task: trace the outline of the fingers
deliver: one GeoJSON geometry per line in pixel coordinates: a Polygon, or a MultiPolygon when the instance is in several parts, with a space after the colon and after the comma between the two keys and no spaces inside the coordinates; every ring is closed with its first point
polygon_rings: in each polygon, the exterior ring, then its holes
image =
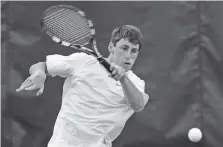
{"type": "Polygon", "coordinates": [[[116,74],[113,78],[118,81],[124,76],[124,72],[118,72],[118,74],[116,74]]]}
{"type": "Polygon", "coordinates": [[[44,74],[40,73],[36,73],[32,75],[25,80],[18,89],[15,90],[18,92],[25,90],[27,91],[36,90],[40,89],[39,90],[37,93],[37,95],[39,95],[43,93],[44,87],[44,83],[46,78],[44,74]]]}
{"type": "MultiPolygon", "coordinates": [[[[30,80],[30,77],[28,77],[21,85],[27,84],[30,80]]],[[[20,85],[20,87],[21,87],[21,86],[20,85]]]]}
{"type": "Polygon", "coordinates": [[[23,85],[23,86],[25,89],[31,86],[33,86],[34,83],[30,80],[30,81],[23,85]]]}
{"type": "Polygon", "coordinates": [[[36,85],[32,85],[32,86],[26,88],[24,89],[28,91],[35,90],[36,89],[36,85]]]}
{"type": "Polygon", "coordinates": [[[117,69],[115,69],[115,74],[113,74],[113,78],[116,80],[119,80],[119,78],[121,75],[119,70],[117,69]]]}
{"type": "Polygon", "coordinates": [[[112,72],[111,71],[110,76],[114,78],[114,77],[117,73],[117,69],[115,65],[113,64],[111,64],[110,69],[112,72]]]}
{"type": "Polygon", "coordinates": [[[39,89],[37,93],[37,96],[41,95],[43,93],[44,89],[44,87],[43,87],[39,89]]]}
{"type": "Polygon", "coordinates": [[[37,87],[36,86],[31,84],[26,84],[28,85],[21,86],[20,88],[16,89],[16,92],[19,92],[25,90],[30,91],[28,90],[33,90],[37,87]]]}
{"type": "Polygon", "coordinates": [[[21,84],[20,88],[16,89],[17,92],[25,90],[25,88],[26,88],[32,85],[33,83],[31,79],[29,78],[28,78],[21,84]]]}
{"type": "Polygon", "coordinates": [[[21,87],[17,89],[16,88],[16,92],[19,92],[25,90],[23,89],[25,88],[21,87]]]}
{"type": "Polygon", "coordinates": [[[116,80],[118,81],[123,77],[125,73],[124,69],[116,65],[112,64],[111,65],[110,70],[112,71],[110,76],[116,80]]]}
{"type": "Polygon", "coordinates": [[[111,72],[112,70],[111,75],[114,75],[116,73],[115,66],[114,64],[111,64],[110,68],[111,72]]]}
{"type": "Polygon", "coordinates": [[[112,71],[111,75],[114,76],[117,72],[117,70],[115,66],[113,66],[115,65],[111,66],[111,71],[112,71]]]}

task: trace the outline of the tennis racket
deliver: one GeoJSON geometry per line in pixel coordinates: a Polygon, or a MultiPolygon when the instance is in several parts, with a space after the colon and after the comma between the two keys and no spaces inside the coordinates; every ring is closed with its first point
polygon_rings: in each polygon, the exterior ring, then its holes
{"type": "Polygon", "coordinates": [[[72,6],[64,5],[56,5],[48,8],[44,11],[41,17],[40,22],[41,26],[41,30],[46,33],[49,37],[51,37],[53,41],[67,47],[71,47],[72,48],[86,53],[95,56],[100,63],[107,69],[107,71],[111,73],[110,66],[110,65],[100,53],[97,47],[96,43],[95,34],[96,34],[93,22],[89,19],[88,20],[84,12],[77,8],[72,6]],[[92,44],[92,49],[86,48],[85,46],[89,44],[92,44]]]}

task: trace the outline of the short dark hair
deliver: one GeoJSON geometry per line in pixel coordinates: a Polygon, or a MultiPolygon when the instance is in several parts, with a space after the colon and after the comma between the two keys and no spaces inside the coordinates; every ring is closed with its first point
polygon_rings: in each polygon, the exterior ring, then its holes
{"type": "Polygon", "coordinates": [[[133,44],[139,44],[139,50],[142,47],[143,43],[143,36],[141,32],[140,33],[140,29],[132,25],[124,25],[120,26],[114,29],[111,36],[111,41],[115,46],[117,42],[123,38],[129,39],[127,40],[133,44]]]}

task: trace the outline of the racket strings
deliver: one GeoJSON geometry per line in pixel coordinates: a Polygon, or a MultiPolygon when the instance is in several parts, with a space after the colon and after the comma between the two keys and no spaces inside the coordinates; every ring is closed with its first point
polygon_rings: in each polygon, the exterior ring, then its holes
{"type": "Polygon", "coordinates": [[[49,29],[56,33],[56,35],[57,35],[61,36],[62,34],[62,38],[70,39],[72,38],[74,40],[79,40],[77,39],[84,35],[89,34],[90,32],[88,28],[79,28],[81,29],[72,28],[64,24],[57,23],[55,24],[49,24],[47,27],[49,31],[49,29]],[[68,27],[70,28],[65,28],[68,27]]]}
{"type": "Polygon", "coordinates": [[[90,35],[89,34],[90,32],[88,28],[83,28],[85,27],[79,28],[72,28],[72,26],[68,26],[66,25],[70,22],[67,22],[67,24],[59,23],[54,24],[50,24],[48,29],[54,29],[51,31],[56,32],[56,35],[61,36],[61,37],[67,39],[65,40],[73,39],[71,40],[69,41],[81,40],[78,38],[83,38],[82,36],[90,35]]]}
{"type": "Polygon", "coordinates": [[[71,43],[72,44],[83,44],[83,43],[88,41],[90,37],[91,33],[91,29],[89,27],[88,22],[84,19],[78,14],[72,10],[66,9],[62,9],[54,12],[44,17],[43,21],[45,29],[47,30],[56,36],[57,36],[63,40],[65,40],[71,43]]]}
{"type": "Polygon", "coordinates": [[[74,14],[71,14],[74,12],[70,11],[66,11],[68,12],[64,12],[58,16],[57,14],[56,17],[51,17],[50,19],[46,19],[46,23],[50,24],[54,22],[56,22],[69,23],[66,25],[70,25],[70,27],[79,27],[86,23],[87,22],[82,19],[81,18],[81,17],[76,14],[75,19],[74,18],[74,14]],[[71,25],[74,20],[76,25],[77,24],[76,26],[71,25]],[[64,16],[66,16],[66,19],[64,19],[64,16]],[[51,19],[52,18],[54,19],[51,19]]]}
{"type": "Polygon", "coordinates": [[[56,19],[60,19],[60,18],[64,20],[64,16],[66,17],[66,21],[67,20],[73,21],[74,19],[73,15],[74,16],[75,14],[75,19],[78,19],[80,23],[78,24],[81,24],[87,22],[83,19],[82,18],[81,16],[76,13],[73,12],[75,11],[64,9],[60,10],[51,14],[49,15],[51,16],[47,16],[43,18],[49,22],[49,23],[53,21],[55,21],[55,17],[56,19]],[[61,11],[63,10],[63,12],[61,11]]]}

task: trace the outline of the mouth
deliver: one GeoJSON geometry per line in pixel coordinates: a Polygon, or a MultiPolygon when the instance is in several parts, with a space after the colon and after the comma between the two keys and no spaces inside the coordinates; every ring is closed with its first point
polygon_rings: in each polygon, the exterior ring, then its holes
{"type": "Polygon", "coordinates": [[[132,64],[128,62],[123,63],[128,66],[130,66],[132,64]]]}

